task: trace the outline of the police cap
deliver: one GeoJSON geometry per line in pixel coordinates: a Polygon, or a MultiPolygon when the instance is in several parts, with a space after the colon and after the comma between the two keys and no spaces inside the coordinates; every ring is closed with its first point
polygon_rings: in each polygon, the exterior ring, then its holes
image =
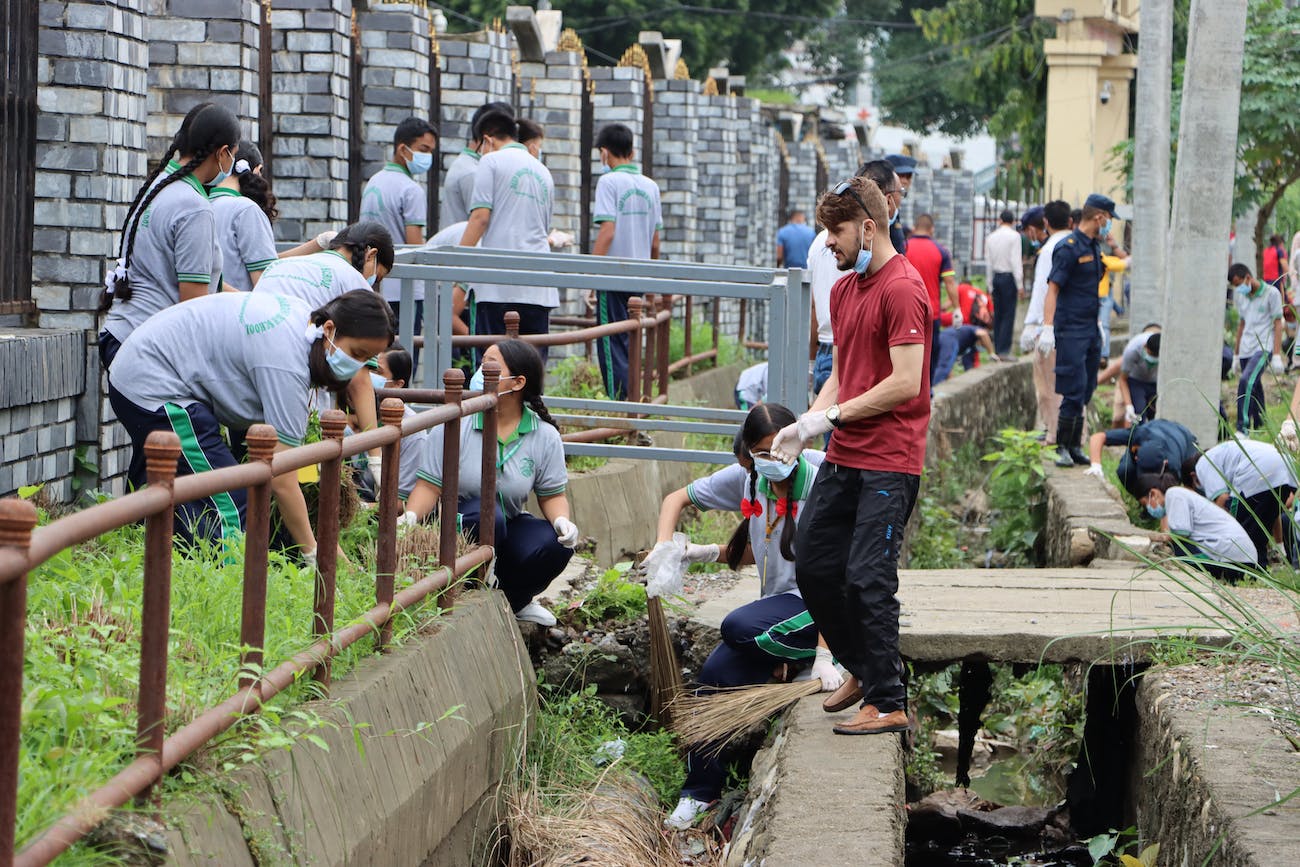
{"type": "Polygon", "coordinates": [[[914,174],[917,164],[916,159],[902,154],[891,154],[884,157],[893,166],[896,173],[901,176],[914,174]]]}
{"type": "Polygon", "coordinates": [[[1083,207],[1094,208],[1104,211],[1114,218],[1117,218],[1115,202],[1108,197],[1101,194],[1093,193],[1088,196],[1083,207]]]}

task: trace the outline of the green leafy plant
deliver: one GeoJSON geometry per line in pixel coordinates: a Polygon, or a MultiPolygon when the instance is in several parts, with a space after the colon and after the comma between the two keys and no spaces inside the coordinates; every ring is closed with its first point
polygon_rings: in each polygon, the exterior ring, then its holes
{"type": "Polygon", "coordinates": [[[1035,549],[1045,521],[1046,504],[1044,483],[1046,472],[1043,462],[1049,450],[1033,433],[1005,428],[994,437],[998,448],[982,457],[984,461],[992,464],[987,490],[995,517],[988,536],[991,544],[1006,554],[1011,562],[1022,565],[1032,564],[1035,549]]]}
{"type": "Polygon", "coordinates": [[[647,597],[644,585],[628,580],[626,576],[630,569],[631,563],[621,563],[602,574],[593,587],[584,597],[580,605],[575,611],[575,618],[586,625],[607,621],[626,622],[644,617],[647,609],[647,597]]]}

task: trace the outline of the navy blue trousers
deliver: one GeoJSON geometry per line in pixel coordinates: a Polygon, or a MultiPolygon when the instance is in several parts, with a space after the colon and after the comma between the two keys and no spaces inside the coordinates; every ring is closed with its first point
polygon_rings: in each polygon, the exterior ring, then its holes
{"type": "MultiPolygon", "coordinates": [[[[699,672],[698,680],[703,688],[731,688],[765,683],[771,680],[775,667],[783,662],[800,663],[809,661],[816,655],[817,629],[801,598],[793,593],[782,593],[755,601],[732,611],[721,624],[722,643],[715,648],[699,672]]],[[[725,778],[724,755],[712,755],[707,750],[687,754],[687,777],[682,790],[682,795],[708,802],[719,797],[725,778]]]]}
{"type": "MultiPolygon", "coordinates": [[[[521,335],[549,333],[550,308],[532,304],[485,302],[474,301],[472,309],[472,332],[479,335],[506,335],[505,314],[510,311],[518,312],[520,319],[519,331],[521,335]]],[[[475,363],[481,365],[484,348],[475,349],[475,363]]],[[[536,346],[544,361],[548,358],[548,348],[544,346],[536,346]]]]}
{"type": "Polygon", "coordinates": [[[1095,391],[1100,358],[1101,336],[1093,322],[1083,331],[1056,332],[1056,391],[1062,398],[1059,414],[1061,418],[1081,418],[1095,391]]]}
{"type": "Polygon", "coordinates": [[[991,288],[994,313],[992,336],[995,352],[1000,356],[1010,356],[1012,349],[1012,340],[1016,314],[1017,292],[1014,275],[1006,272],[1000,272],[993,275],[991,288]]]}
{"type": "MultiPolygon", "coordinates": [[[[601,338],[597,341],[597,355],[603,383],[607,394],[612,400],[624,400],[629,392],[628,373],[628,360],[630,341],[630,333],[623,333],[601,338]]],[[[598,324],[621,322],[627,320],[627,305],[630,298],[634,297],[634,293],[612,292],[597,292],[596,314],[598,324]]]]}
{"type": "Polygon", "coordinates": [[[1145,420],[1151,420],[1157,417],[1157,383],[1140,381],[1130,377],[1128,383],[1131,400],[1136,412],[1145,420]]]}
{"type": "Polygon", "coordinates": [[[1263,384],[1264,376],[1271,359],[1269,353],[1259,352],[1241,360],[1241,375],[1238,385],[1236,398],[1237,418],[1236,426],[1238,431],[1247,432],[1262,426],[1264,413],[1265,399],[1263,384]]]}
{"type": "MultiPolygon", "coordinates": [[[[147,484],[144,445],[149,434],[155,431],[173,431],[180,438],[182,453],[177,465],[177,475],[181,476],[238,464],[221,433],[220,424],[207,406],[197,402],[185,407],[167,403],[157,411],[144,410],[122,395],[110,384],[109,399],[118,419],[126,429],[132,441],[132,455],[128,471],[128,480],[137,489],[147,484]]],[[[198,538],[212,542],[237,536],[245,526],[246,490],[239,489],[179,505],[176,509],[175,535],[188,545],[198,538]]]]}
{"type": "MultiPolygon", "coordinates": [[[[574,552],[561,545],[552,526],[545,520],[524,512],[508,521],[499,506],[495,512],[495,542],[496,560],[495,571],[500,588],[505,594],[513,611],[519,611],[565,569],[574,552]]],[[[478,497],[460,502],[458,506],[463,528],[476,541],[480,522],[481,501],[478,497]]]]}
{"type": "MultiPolygon", "coordinates": [[[[413,335],[422,335],[424,300],[417,300],[413,302],[415,312],[414,316],[413,335]]],[[[416,376],[419,362],[420,352],[416,346],[407,347],[412,356],[412,368],[411,381],[408,386],[417,381],[416,376]]],[[[394,321],[400,324],[400,301],[390,301],[388,303],[394,317],[394,321]]]]}

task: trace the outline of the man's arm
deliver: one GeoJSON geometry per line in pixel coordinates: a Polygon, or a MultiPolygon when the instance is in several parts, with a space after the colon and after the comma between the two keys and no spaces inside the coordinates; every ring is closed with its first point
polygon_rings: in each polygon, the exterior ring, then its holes
{"type": "Polygon", "coordinates": [[[660,259],[661,245],[660,231],[656,229],[652,236],[650,259],[655,260],[660,259]]]}
{"type": "Polygon", "coordinates": [[[615,221],[611,220],[607,220],[600,223],[598,234],[593,246],[592,254],[599,256],[607,256],[612,245],[615,233],[615,221]]]}
{"type": "Polygon", "coordinates": [[[1128,375],[1121,370],[1117,380],[1117,391],[1119,392],[1121,399],[1123,405],[1127,406],[1132,404],[1131,394],[1128,382],[1128,375]]]}
{"type": "Polygon", "coordinates": [[[1274,320],[1273,354],[1280,356],[1282,353],[1282,339],[1284,328],[1284,320],[1280,317],[1274,320]]]}
{"type": "Polygon", "coordinates": [[[954,311],[960,312],[961,307],[957,284],[953,275],[951,273],[943,275],[943,279],[952,309],[954,311]]]}
{"type": "Polygon", "coordinates": [[[1238,325],[1234,345],[1234,356],[1240,356],[1240,344],[1244,329],[1244,319],[1240,319],[1238,325]]]}
{"type": "Polygon", "coordinates": [[[1059,292],[1059,286],[1054,282],[1049,280],[1047,287],[1047,294],[1044,300],[1044,304],[1043,323],[1045,327],[1053,327],[1055,309],[1057,305],[1057,300],[1059,292]]]}
{"type": "MultiPolygon", "coordinates": [[[[823,411],[827,409],[838,401],[838,392],[839,348],[835,347],[832,354],[832,371],[820,392],[816,395],[810,411],[823,411]]],[[[1300,395],[1300,386],[1298,386],[1298,395],[1300,395]]]]}
{"type": "Polygon", "coordinates": [[[815,301],[811,306],[810,329],[809,359],[814,361],[819,344],[818,337],[818,322],[815,301]]]}
{"type": "Polygon", "coordinates": [[[782,267],[784,264],[784,244],[778,240],[776,247],[776,261],[777,267],[782,267]]]}
{"type": "Polygon", "coordinates": [[[405,243],[409,245],[420,245],[424,243],[423,230],[423,226],[409,224],[405,226],[405,243]]]}
{"type": "MultiPolygon", "coordinates": [[[[925,346],[921,343],[890,346],[890,357],[892,369],[889,375],[867,391],[840,404],[840,416],[844,424],[886,413],[903,403],[916,397],[921,390],[925,357],[925,346]]],[[[824,388],[823,394],[818,396],[816,404],[823,404],[824,388]]],[[[829,407],[834,401],[825,401],[825,407],[829,407]]]]}
{"type": "Polygon", "coordinates": [[[478,244],[489,225],[491,216],[491,208],[476,208],[470,215],[465,231],[458,245],[472,247],[478,244]]]}

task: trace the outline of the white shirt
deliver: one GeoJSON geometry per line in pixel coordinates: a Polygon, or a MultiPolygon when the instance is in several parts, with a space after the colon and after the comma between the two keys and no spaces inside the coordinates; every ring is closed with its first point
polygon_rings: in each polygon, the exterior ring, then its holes
{"type": "Polygon", "coordinates": [[[995,273],[1006,272],[1012,274],[1018,291],[1023,290],[1023,264],[1021,256],[1021,238],[1019,233],[1009,225],[1003,224],[989,235],[986,240],[985,249],[989,286],[992,287],[992,278],[995,273]]]}
{"type": "Polygon", "coordinates": [[[1030,301],[1025,320],[1025,325],[1042,325],[1043,321],[1045,300],[1048,288],[1048,278],[1051,272],[1053,251],[1059,242],[1069,235],[1070,230],[1063,229],[1053,232],[1040,248],[1036,262],[1030,301]]]}
{"type": "Polygon", "coordinates": [[[845,274],[838,267],[834,253],[826,245],[828,231],[824,228],[815,238],[809,251],[807,271],[818,324],[818,342],[830,344],[834,343],[830,312],[830,300],[832,287],[845,274]]]}
{"type": "Polygon", "coordinates": [[[1171,487],[1164,493],[1169,532],[1191,540],[1215,562],[1249,564],[1256,562],[1257,554],[1253,543],[1241,524],[1226,511],[1201,495],[1184,487],[1171,487]]]}

